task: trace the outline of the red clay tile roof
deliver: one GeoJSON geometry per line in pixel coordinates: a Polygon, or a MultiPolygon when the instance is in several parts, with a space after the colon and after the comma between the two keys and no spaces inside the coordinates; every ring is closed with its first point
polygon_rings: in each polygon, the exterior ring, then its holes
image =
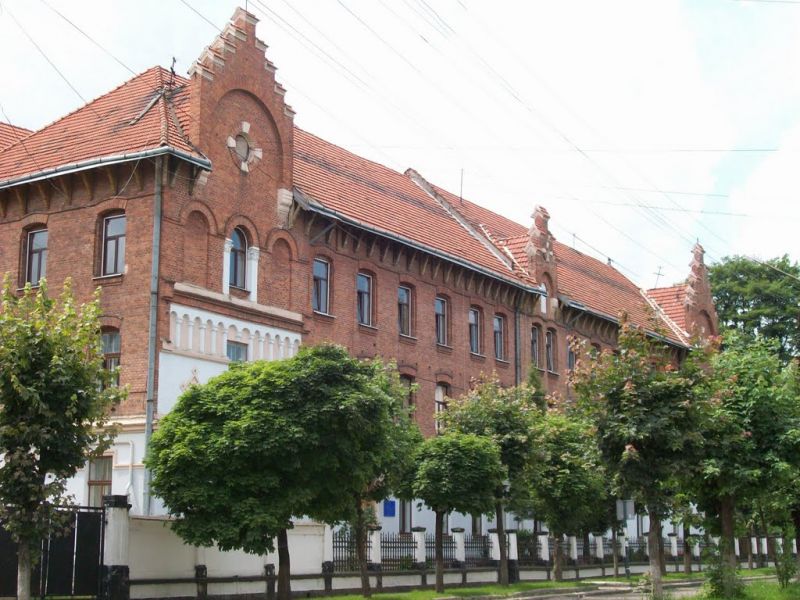
{"type": "Polygon", "coordinates": [[[30,130],[3,122],[0,122],[0,151],[22,139],[28,136],[31,132],[30,130]]]}
{"type": "Polygon", "coordinates": [[[0,185],[36,173],[97,159],[123,155],[169,146],[200,160],[206,160],[189,141],[184,131],[188,125],[186,111],[180,109],[189,97],[185,85],[189,81],[176,75],[171,98],[159,93],[167,84],[171,75],[169,71],[160,67],[154,67],[60,119],[29,135],[24,144],[16,143],[0,151],[0,185]]]}
{"type": "Polygon", "coordinates": [[[528,285],[527,281],[522,279],[468,231],[433,198],[406,176],[387,167],[358,156],[296,127],[294,141],[294,186],[306,196],[320,205],[357,223],[389,233],[479,267],[503,278],[528,285]]]}
{"type": "Polygon", "coordinates": [[[662,309],[669,318],[679,327],[686,332],[686,310],[684,304],[686,296],[686,284],[680,284],[674,286],[650,289],[647,293],[662,309]]]}

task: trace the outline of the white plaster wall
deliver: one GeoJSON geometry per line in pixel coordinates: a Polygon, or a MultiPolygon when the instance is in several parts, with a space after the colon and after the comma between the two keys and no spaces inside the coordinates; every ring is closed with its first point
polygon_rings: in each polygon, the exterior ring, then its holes
{"type": "Polygon", "coordinates": [[[158,414],[166,414],[172,410],[184,388],[190,383],[205,383],[211,378],[225,372],[228,368],[228,363],[177,354],[167,351],[161,351],[159,355],[158,414]]]}
{"type": "MultiPolygon", "coordinates": [[[[144,476],[144,432],[120,432],[106,454],[112,456],[112,494],[127,495],[129,503],[132,505],[131,514],[141,514],[143,503],[142,495],[144,476]]],[[[74,477],[69,479],[67,483],[67,493],[73,496],[77,504],[82,506],[88,503],[88,464],[79,470],[74,477]]]]}
{"type": "MultiPolygon", "coordinates": [[[[130,579],[194,577],[194,566],[201,564],[206,565],[209,576],[256,576],[264,574],[264,565],[272,563],[277,567],[277,555],[273,553],[260,556],[238,551],[221,551],[215,547],[199,548],[186,544],[170,529],[168,519],[146,517],[132,517],[129,536],[130,579]]],[[[299,523],[289,531],[289,545],[292,574],[317,574],[321,573],[324,527],[318,523],[299,523]]]]}

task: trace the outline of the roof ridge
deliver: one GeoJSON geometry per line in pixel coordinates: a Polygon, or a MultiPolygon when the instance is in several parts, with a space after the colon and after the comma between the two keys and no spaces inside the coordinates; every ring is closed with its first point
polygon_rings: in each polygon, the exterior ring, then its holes
{"type": "Polygon", "coordinates": [[[412,168],[408,168],[404,174],[427,194],[440,204],[447,214],[463,227],[468,233],[486,247],[490,252],[501,264],[512,272],[514,261],[509,259],[494,242],[481,231],[470,223],[468,219],[450,202],[446,199],[420,174],[412,168]]]}

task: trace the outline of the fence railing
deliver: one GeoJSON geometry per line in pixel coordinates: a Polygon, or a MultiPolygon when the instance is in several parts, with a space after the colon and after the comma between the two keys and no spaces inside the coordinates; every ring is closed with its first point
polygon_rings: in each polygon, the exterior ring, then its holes
{"type": "Polygon", "coordinates": [[[382,532],[380,537],[381,541],[381,551],[382,555],[381,570],[386,571],[405,571],[410,570],[414,567],[416,546],[415,540],[411,534],[402,534],[382,532]]]}
{"type": "Polygon", "coordinates": [[[467,567],[480,567],[492,565],[491,554],[491,549],[489,537],[484,535],[465,535],[465,562],[467,567]]]}
{"type": "MultiPolygon", "coordinates": [[[[443,537],[443,559],[445,568],[453,566],[456,560],[456,544],[454,539],[448,534],[443,537]]],[[[435,563],[435,534],[427,534],[425,538],[426,558],[426,566],[433,567],[435,563]]]]}
{"type": "MultiPolygon", "coordinates": [[[[358,571],[359,567],[357,551],[356,538],[353,532],[343,529],[333,533],[332,543],[333,547],[333,557],[334,571],[339,572],[345,572],[358,571]]],[[[370,535],[365,535],[365,555],[369,557],[372,542],[370,535]]]]}

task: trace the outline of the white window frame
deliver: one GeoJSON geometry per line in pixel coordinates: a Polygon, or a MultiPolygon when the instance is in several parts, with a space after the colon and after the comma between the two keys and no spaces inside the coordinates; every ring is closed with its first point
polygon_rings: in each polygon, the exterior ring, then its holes
{"type": "Polygon", "coordinates": [[[373,294],[374,290],[373,281],[373,277],[369,274],[358,271],[356,279],[356,314],[358,324],[370,327],[373,326],[373,294]],[[359,287],[359,283],[362,277],[367,281],[367,291],[363,292],[359,287]],[[362,297],[366,297],[366,307],[361,306],[362,297]],[[362,308],[365,308],[364,314],[361,316],[362,308]],[[364,320],[361,319],[363,315],[364,320]]]}
{"type": "Polygon", "coordinates": [[[316,257],[312,263],[312,311],[322,314],[330,314],[330,284],[331,280],[330,275],[331,271],[330,266],[331,265],[330,261],[324,258],[316,257]],[[316,289],[316,284],[317,278],[314,272],[314,267],[317,263],[325,265],[325,286],[324,311],[321,305],[314,309],[314,300],[316,289]]]}

